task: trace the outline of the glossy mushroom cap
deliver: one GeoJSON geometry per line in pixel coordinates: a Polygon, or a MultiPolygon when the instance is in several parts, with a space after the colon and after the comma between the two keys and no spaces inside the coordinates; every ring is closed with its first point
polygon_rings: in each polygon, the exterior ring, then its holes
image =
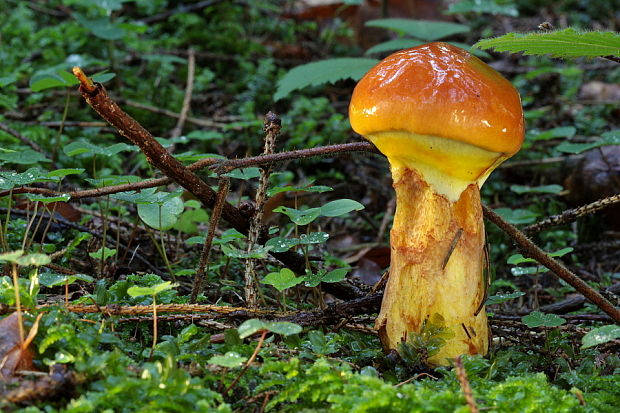
{"type": "Polygon", "coordinates": [[[454,198],[462,185],[477,182],[481,185],[489,174],[498,164],[518,151],[524,139],[523,116],[519,94],[510,82],[485,63],[463,50],[445,43],[438,42],[400,51],[389,56],[372,68],[360,81],[354,90],[349,110],[350,121],[353,129],[373,142],[389,159],[393,166],[421,167],[424,175],[437,173],[424,170],[435,167],[462,182],[455,188],[438,191],[448,193],[449,198],[454,198]]]}

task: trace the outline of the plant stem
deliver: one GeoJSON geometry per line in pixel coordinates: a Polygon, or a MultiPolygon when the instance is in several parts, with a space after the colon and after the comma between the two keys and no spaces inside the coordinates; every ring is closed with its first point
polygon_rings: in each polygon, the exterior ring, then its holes
{"type": "Polygon", "coordinates": [[[264,330],[262,333],[258,343],[253,353],[246,363],[246,364],[240,373],[228,387],[223,393],[226,394],[233,388],[243,375],[248,369],[255,359],[259,352],[261,348],[265,338],[268,331],[264,330]]]}
{"type": "Polygon", "coordinates": [[[157,327],[158,329],[157,320],[157,312],[156,295],[153,295],[153,341],[152,346],[149,357],[149,362],[154,354],[154,350],[157,343],[157,327]]]}
{"type": "Polygon", "coordinates": [[[580,278],[569,270],[562,264],[547,254],[530,240],[520,231],[501,217],[487,206],[483,206],[484,214],[488,219],[509,235],[522,250],[524,256],[533,258],[539,263],[547,268],[554,274],[569,284],[586,297],[591,302],[597,306],[611,317],[616,323],[620,324],[620,310],[613,305],[598,292],[591,287],[580,278]]]}

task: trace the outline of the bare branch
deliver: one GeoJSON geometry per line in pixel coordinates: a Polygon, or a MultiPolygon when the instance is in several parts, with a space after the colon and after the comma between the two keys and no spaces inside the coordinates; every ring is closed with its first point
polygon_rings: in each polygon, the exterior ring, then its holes
{"type": "Polygon", "coordinates": [[[522,251],[524,255],[533,258],[539,263],[547,268],[557,276],[569,284],[608,315],[613,318],[616,323],[620,323],[620,310],[614,306],[600,294],[562,264],[547,254],[530,240],[520,231],[501,217],[487,206],[483,205],[483,211],[485,216],[496,225],[511,237],[522,251]]]}

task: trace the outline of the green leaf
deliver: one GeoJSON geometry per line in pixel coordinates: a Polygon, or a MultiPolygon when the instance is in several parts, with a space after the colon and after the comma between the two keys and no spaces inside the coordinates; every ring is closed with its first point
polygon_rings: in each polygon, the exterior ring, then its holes
{"type": "Polygon", "coordinates": [[[447,11],[443,12],[446,14],[455,14],[476,13],[483,14],[502,15],[516,17],[519,15],[517,7],[512,3],[504,4],[500,4],[495,0],[462,0],[449,5],[447,11]]]}
{"type": "Polygon", "coordinates": [[[306,269],[306,273],[304,277],[304,285],[307,287],[313,288],[318,286],[321,282],[322,278],[326,273],[324,270],[320,270],[315,273],[310,270],[311,269],[306,269]]]}
{"type": "Polygon", "coordinates": [[[566,323],[566,320],[554,314],[546,314],[538,311],[534,311],[526,316],[522,317],[521,321],[529,327],[531,328],[538,327],[557,327],[566,323]]]}
{"type": "Polygon", "coordinates": [[[288,239],[283,237],[275,237],[268,240],[265,244],[265,246],[270,248],[270,252],[271,251],[278,253],[287,251],[291,248],[299,244],[299,238],[292,238],[288,239]]]}
{"type": "Polygon", "coordinates": [[[56,87],[65,87],[77,85],[80,82],[73,75],[64,70],[56,70],[50,68],[36,73],[30,78],[29,85],[33,92],[37,92],[46,89],[56,87]]]}
{"type": "Polygon", "coordinates": [[[391,51],[406,49],[418,46],[423,44],[425,42],[409,38],[397,38],[380,43],[372,47],[365,51],[366,55],[391,51]]]}
{"type": "Polygon", "coordinates": [[[545,32],[534,32],[522,34],[516,33],[511,33],[498,37],[479,41],[473,46],[483,49],[492,49],[499,52],[507,51],[513,53],[522,52],[527,55],[550,55],[554,57],[591,57],[612,55],[620,57],[620,34],[612,32],[580,31],[570,28],[545,32]]]}
{"type": "Polygon", "coordinates": [[[235,352],[228,352],[223,355],[215,355],[211,357],[208,361],[208,363],[228,368],[233,368],[242,366],[247,360],[247,357],[242,356],[235,352]]]}
{"type": "Polygon", "coordinates": [[[149,287],[137,286],[133,286],[127,289],[127,294],[134,298],[139,296],[150,295],[156,295],[164,291],[172,289],[178,285],[176,284],[172,284],[169,280],[149,287]]]}
{"type": "Polygon", "coordinates": [[[510,223],[514,225],[527,224],[533,223],[537,218],[540,214],[531,210],[521,209],[499,208],[493,210],[499,215],[510,223]]]}
{"type": "Polygon", "coordinates": [[[11,262],[16,263],[18,258],[22,256],[25,252],[22,250],[15,250],[17,251],[13,251],[0,254],[0,262],[11,262]]]}
{"type": "Polygon", "coordinates": [[[106,147],[98,146],[86,141],[76,141],[78,142],[73,142],[64,147],[64,151],[67,156],[74,156],[80,154],[98,155],[110,157],[114,156],[123,151],[129,151],[133,149],[133,147],[124,143],[119,143],[106,147]]]}
{"type": "Polygon", "coordinates": [[[246,236],[242,234],[238,231],[235,229],[231,228],[223,232],[220,237],[216,238],[213,242],[214,244],[218,244],[220,245],[225,244],[241,239],[246,238],[246,236]]]}
{"type": "Polygon", "coordinates": [[[329,234],[322,232],[314,232],[307,235],[303,234],[298,238],[291,238],[275,237],[268,240],[265,244],[266,247],[270,247],[270,251],[278,253],[287,251],[291,248],[298,245],[302,245],[317,244],[326,242],[329,238],[329,234]]]}
{"type": "Polygon", "coordinates": [[[242,323],[237,329],[240,338],[243,339],[252,335],[261,330],[266,330],[266,322],[258,319],[250,319],[242,323]]]}
{"type": "Polygon", "coordinates": [[[51,171],[46,174],[46,176],[51,178],[60,177],[60,178],[73,174],[80,174],[84,172],[86,170],[83,168],[65,168],[63,169],[58,169],[51,171]]]}
{"type": "Polygon", "coordinates": [[[18,265],[25,266],[33,266],[37,267],[45,265],[50,263],[51,259],[48,255],[37,253],[30,253],[32,254],[23,255],[15,259],[15,261],[18,265]]]}
{"type": "Polygon", "coordinates": [[[293,68],[282,77],[277,83],[277,89],[272,99],[279,100],[287,96],[293,91],[301,89],[310,86],[315,86],[327,83],[334,83],[340,80],[349,79],[358,80],[376,64],[379,60],[366,58],[335,58],[306,64],[293,68]]]}
{"type": "Polygon", "coordinates": [[[67,194],[62,194],[57,196],[49,197],[41,195],[33,194],[25,194],[26,198],[33,202],[40,202],[44,204],[47,204],[55,202],[66,202],[71,199],[71,196],[67,194]]]}
{"type": "Polygon", "coordinates": [[[339,282],[344,280],[349,270],[348,268],[339,268],[341,269],[336,269],[329,272],[325,275],[322,277],[321,282],[332,283],[334,283],[339,282]]]}
{"type": "Polygon", "coordinates": [[[304,329],[300,325],[290,322],[267,322],[266,326],[269,331],[283,336],[287,336],[300,333],[304,329]]]}
{"type": "Polygon", "coordinates": [[[104,261],[112,257],[117,254],[117,249],[113,249],[106,247],[102,247],[97,250],[97,251],[88,253],[90,254],[88,255],[94,259],[95,259],[99,260],[103,258],[104,261]]]}
{"type": "Polygon", "coordinates": [[[260,331],[265,330],[281,335],[286,336],[299,333],[302,331],[302,327],[294,323],[288,322],[266,322],[256,319],[250,319],[240,325],[237,330],[240,338],[243,339],[248,337],[260,331]]]}
{"type": "Polygon", "coordinates": [[[260,283],[271,285],[276,288],[280,292],[286,289],[290,288],[303,282],[305,278],[301,277],[296,277],[292,270],[287,268],[283,268],[278,272],[273,272],[268,274],[260,283]]]}
{"type": "Polygon", "coordinates": [[[260,169],[257,167],[249,167],[251,168],[236,169],[230,172],[223,175],[231,178],[245,180],[256,178],[260,176],[260,169]]]}
{"type": "Polygon", "coordinates": [[[320,209],[321,215],[327,217],[334,217],[343,215],[352,211],[356,211],[364,209],[364,206],[360,203],[356,201],[349,199],[341,199],[339,200],[332,201],[324,205],[320,209]]]}
{"type": "Polygon", "coordinates": [[[372,20],[367,22],[365,26],[372,27],[379,27],[407,34],[415,38],[430,42],[460,33],[466,33],[470,31],[470,27],[463,25],[454,23],[433,21],[416,20],[397,18],[389,18],[385,19],[372,20]]]}
{"type": "Polygon", "coordinates": [[[591,347],[611,341],[620,338],[620,326],[616,325],[607,325],[601,327],[595,328],[591,330],[583,336],[582,340],[582,344],[581,348],[585,349],[591,347]]]}
{"type": "Polygon", "coordinates": [[[514,299],[522,296],[526,294],[522,292],[514,292],[512,293],[502,294],[498,294],[491,296],[489,296],[485,302],[485,305],[489,306],[502,303],[506,301],[514,299]]]}
{"type": "Polygon", "coordinates": [[[78,274],[70,275],[50,273],[44,273],[39,275],[39,279],[40,283],[46,287],[51,287],[68,284],[72,284],[78,280],[91,283],[95,281],[94,277],[84,274],[78,274]]]}
{"type": "Polygon", "coordinates": [[[517,267],[511,268],[511,273],[513,276],[517,276],[530,275],[544,273],[548,271],[549,270],[542,266],[532,266],[530,267],[517,267]]]}
{"type": "Polygon", "coordinates": [[[35,151],[31,149],[27,149],[18,151],[6,150],[0,147],[0,161],[4,161],[8,163],[18,164],[23,165],[40,164],[42,162],[50,162],[44,155],[39,152],[35,151]]]}
{"type": "Polygon", "coordinates": [[[620,130],[617,129],[603,133],[600,139],[595,142],[589,143],[572,143],[567,141],[563,142],[556,147],[557,150],[567,153],[576,154],[595,148],[602,146],[611,145],[620,145],[620,130]]]}
{"type": "Polygon", "coordinates": [[[111,72],[102,72],[97,74],[96,74],[91,77],[93,81],[100,83],[104,83],[116,77],[116,74],[111,72]]]}
{"type": "Polygon", "coordinates": [[[89,19],[78,13],[73,12],[73,17],[84,27],[97,37],[106,40],[117,40],[122,38],[125,34],[125,30],[123,30],[119,24],[112,23],[108,17],[104,17],[96,19],[89,19]]]}
{"type": "Polygon", "coordinates": [[[0,189],[4,190],[8,190],[13,188],[22,186],[30,184],[36,182],[43,182],[50,181],[42,171],[37,168],[30,168],[23,173],[9,172],[0,171],[0,189]]]}
{"type": "Polygon", "coordinates": [[[272,196],[282,192],[288,192],[292,191],[299,192],[309,192],[320,193],[329,191],[333,191],[333,188],[326,186],[322,186],[314,186],[296,187],[292,186],[276,187],[271,188],[267,191],[267,195],[271,197],[272,196]]]}
{"type": "Polygon", "coordinates": [[[529,193],[540,193],[555,194],[559,194],[564,188],[560,185],[552,184],[554,185],[549,185],[533,187],[526,186],[520,185],[511,185],[510,190],[518,194],[529,193]]]}
{"type": "Polygon", "coordinates": [[[222,245],[221,248],[222,252],[227,256],[233,258],[246,259],[250,258],[261,259],[266,258],[266,257],[270,250],[270,248],[266,246],[264,247],[257,247],[252,250],[248,252],[241,250],[229,245],[222,245]]]}
{"type": "MultiPolygon", "coordinates": [[[[507,263],[510,264],[515,265],[523,263],[532,263],[537,261],[531,258],[526,258],[521,254],[514,254],[508,258],[507,263]]],[[[561,257],[573,251],[575,249],[571,247],[566,247],[556,251],[548,253],[549,256],[554,257],[561,257]]]]}
{"type": "Polygon", "coordinates": [[[321,215],[321,208],[311,208],[304,210],[299,210],[282,206],[273,209],[273,212],[277,212],[282,213],[288,216],[291,220],[293,222],[298,225],[308,225],[321,215]]]}
{"type": "Polygon", "coordinates": [[[11,74],[11,75],[0,77],[0,88],[3,87],[7,86],[17,81],[18,77],[14,74],[11,74]]]}
{"type": "Polygon", "coordinates": [[[557,138],[572,138],[576,132],[576,128],[570,126],[568,127],[560,127],[554,128],[540,132],[541,131],[532,131],[527,133],[526,136],[527,140],[536,141],[544,141],[557,138]]]}
{"type": "Polygon", "coordinates": [[[138,204],[137,210],[139,216],[143,222],[152,228],[164,231],[173,227],[177,222],[179,217],[185,208],[182,200],[179,196],[176,196],[168,199],[161,204],[156,203],[144,204],[138,204]]]}

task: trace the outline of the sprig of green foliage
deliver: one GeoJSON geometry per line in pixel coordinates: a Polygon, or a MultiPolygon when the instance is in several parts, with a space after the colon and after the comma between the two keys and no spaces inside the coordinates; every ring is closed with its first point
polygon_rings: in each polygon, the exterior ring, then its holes
{"type": "Polygon", "coordinates": [[[620,34],[613,32],[583,31],[570,28],[545,32],[519,33],[510,33],[494,38],[481,40],[473,46],[482,49],[492,49],[499,52],[523,53],[527,55],[550,55],[554,57],[572,58],[581,57],[620,56],[620,34]]]}

